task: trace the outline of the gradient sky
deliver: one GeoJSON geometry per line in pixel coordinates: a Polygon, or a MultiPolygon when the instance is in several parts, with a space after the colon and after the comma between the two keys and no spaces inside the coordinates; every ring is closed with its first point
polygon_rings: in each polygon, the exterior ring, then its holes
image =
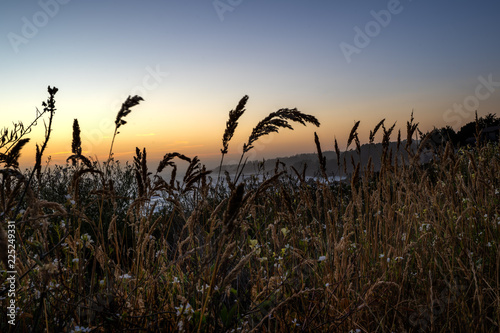
{"type": "MultiPolygon", "coordinates": [[[[55,0],[29,1],[3,0],[0,5],[0,111],[3,127],[20,120],[27,124],[33,120],[36,110],[47,97],[47,85],[59,87],[53,136],[46,153],[59,164],[70,155],[72,122],[77,117],[82,131],[84,154],[106,160],[117,111],[128,95],[140,94],[146,100],[133,109],[116,140],[115,157],[123,161],[131,158],[136,147],[147,147],[149,160],[158,160],[166,153],[176,151],[192,157],[197,155],[209,166],[215,166],[220,158],[221,140],[228,114],[246,93],[250,98],[230,147],[227,162],[237,161],[241,147],[257,122],[271,112],[284,107],[295,107],[318,118],[322,125],[318,128],[294,125],[295,131],[285,130],[259,141],[249,158],[258,159],[315,151],[313,133],[317,131],[325,151],[333,149],[334,136],[344,148],[350,129],[356,120],[361,120],[360,139],[366,142],[370,130],[383,118],[403,129],[412,112],[424,131],[448,125],[457,129],[474,118],[471,110],[477,106],[480,116],[489,113],[500,113],[500,1],[419,0],[391,1],[192,0],[158,1],[101,1],[55,0]],[[355,52],[346,57],[345,48],[355,52]]],[[[34,164],[34,143],[43,141],[43,123],[31,135],[31,145],[23,151],[22,162],[28,165],[34,164]]]]}

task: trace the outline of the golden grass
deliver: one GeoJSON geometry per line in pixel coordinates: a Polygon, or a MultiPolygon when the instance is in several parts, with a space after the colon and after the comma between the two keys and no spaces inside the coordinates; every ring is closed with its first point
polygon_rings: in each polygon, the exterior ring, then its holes
{"type": "MultiPolygon", "coordinates": [[[[371,142],[379,127],[383,129],[384,154],[380,172],[351,160],[355,170],[349,182],[333,182],[324,177],[313,182],[277,163],[274,171],[262,174],[263,181],[229,182],[228,187],[216,186],[199,160],[176,153],[166,154],[154,175],[148,169],[146,150],[137,149],[133,165],[122,166],[111,159],[104,167],[96,162],[89,166],[76,157],[75,164],[48,169],[30,183],[27,177],[19,177],[12,166],[1,172],[0,202],[3,219],[17,220],[17,269],[19,273],[16,300],[19,309],[16,328],[23,331],[71,332],[77,325],[98,332],[145,331],[262,332],[316,331],[321,332],[444,332],[498,332],[500,322],[500,253],[498,245],[500,222],[500,145],[490,143],[474,148],[455,149],[449,145],[439,151],[430,163],[422,165],[418,157],[425,149],[425,139],[416,150],[410,142],[418,129],[412,118],[408,125],[406,148],[409,156],[405,161],[400,152],[388,149],[393,126],[386,130],[382,120],[370,134],[371,142]],[[182,180],[178,180],[175,156],[190,166],[182,180]],[[155,206],[154,196],[163,197],[164,207],[155,206]],[[159,174],[168,167],[172,170],[170,180],[159,174]],[[29,199],[21,197],[24,186],[29,199]]],[[[323,175],[326,174],[319,138],[315,136],[323,175]]],[[[301,113],[287,119],[315,123],[301,113]]],[[[224,134],[222,156],[226,152],[232,135],[224,134]]],[[[351,132],[348,144],[357,141],[357,122],[351,132]]],[[[339,165],[343,163],[336,139],[335,148],[339,165]]],[[[244,97],[236,108],[242,113],[246,101],[244,97]]],[[[274,120],[267,125],[288,127],[274,120]]],[[[1,321],[0,330],[7,331],[10,327],[1,321]]],[[[8,297],[0,301],[5,310],[8,297]]],[[[78,157],[77,143],[72,151],[78,157]]],[[[227,126],[234,133],[236,125],[227,126]]]]}

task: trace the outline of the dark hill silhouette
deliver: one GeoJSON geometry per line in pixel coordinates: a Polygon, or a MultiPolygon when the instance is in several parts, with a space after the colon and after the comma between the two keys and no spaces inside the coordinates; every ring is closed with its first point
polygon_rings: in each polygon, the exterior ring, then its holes
{"type": "MultiPolygon", "coordinates": [[[[374,171],[380,171],[381,159],[383,148],[382,143],[373,143],[361,145],[361,155],[355,149],[340,153],[340,157],[341,161],[338,163],[335,151],[324,151],[323,155],[326,159],[326,170],[327,176],[335,176],[342,177],[350,174],[353,172],[355,165],[353,167],[352,160],[356,164],[360,161],[362,166],[366,166],[371,156],[374,171]],[[344,159],[346,167],[344,173],[344,159]]],[[[306,165],[305,175],[308,177],[315,177],[320,175],[320,166],[317,153],[304,153],[288,157],[282,157],[259,161],[252,161],[247,163],[244,169],[243,174],[247,175],[252,174],[257,174],[263,170],[266,172],[273,171],[277,161],[283,163],[290,168],[292,167],[301,173],[306,165]]],[[[397,155],[399,163],[403,159],[408,162],[408,155],[404,148],[406,144],[406,140],[400,142],[399,151],[397,142],[393,142],[389,143],[388,152],[392,151],[393,161],[397,155]]],[[[237,170],[237,164],[227,165],[222,167],[222,171],[228,171],[231,175],[237,170]]],[[[428,153],[424,153],[421,157],[421,162],[425,162],[430,157],[428,153]]],[[[413,143],[412,148],[415,152],[417,144],[413,143]]],[[[216,168],[213,173],[219,172],[219,168],[216,168]]]]}
{"type": "MultiPolygon", "coordinates": [[[[420,158],[420,163],[425,163],[432,159],[435,150],[445,146],[447,142],[451,142],[455,148],[463,147],[469,145],[474,145],[478,134],[480,140],[498,142],[500,137],[500,118],[491,113],[478,119],[476,113],[476,119],[462,126],[458,132],[449,126],[433,130],[424,134],[420,132],[422,140],[431,135],[420,158]]],[[[361,161],[361,167],[366,167],[371,156],[374,172],[380,171],[383,143],[369,143],[361,146],[360,153],[353,149],[340,154],[341,161],[338,163],[335,151],[326,151],[322,153],[326,161],[326,170],[327,176],[343,177],[352,174],[356,164],[361,161]]],[[[310,177],[320,176],[320,167],[317,152],[300,154],[288,157],[282,157],[259,161],[250,161],[244,166],[243,174],[248,175],[273,171],[277,161],[283,163],[288,167],[293,168],[302,173],[305,167],[305,176],[310,177]]],[[[388,154],[392,156],[393,162],[397,156],[399,163],[408,161],[408,154],[405,150],[406,140],[402,140],[398,148],[397,142],[389,142],[388,154]]],[[[227,171],[231,174],[236,173],[237,165],[223,165],[221,171],[227,171]]],[[[419,142],[412,142],[411,150],[416,151],[419,142]]],[[[213,171],[218,174],[219,167],[213,171]]]]}

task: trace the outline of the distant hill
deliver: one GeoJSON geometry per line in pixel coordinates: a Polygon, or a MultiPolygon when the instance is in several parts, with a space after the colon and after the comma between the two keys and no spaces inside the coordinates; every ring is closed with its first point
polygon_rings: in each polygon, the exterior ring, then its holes
{"type": "MultiPolygon", "coordinates": [[[[374,167],[374,171],[379,171],[382,152],[382,143],[365,144],[361,146],[361,152],[360,157],[355,149],[340,153],[340,170],[337,161],[337,157],[335,151],[326,151],[322,153],[326,160],[326,170],[328,176],[345,176],[344,169],[344,157],[346,162],[346,170],[347,174],[351,174],[354,168],[352,164],[353,159],[355,164],[361,159],[361,166],[367,166],[370,156],[374,167]]],[[[297,171],[301,172],[306,164],[306,176],[313,177],[320,175],[320,167],[317,153],[305,153],[287,157],[274,158],[262,161],[251,161],[247,162],[242,174],[247,175],[256,174],[263,171],[268,172],[273,171],[278,160],[288,166],[289,168],[294,167],[297,171]]],[[[404,148],[407,141],[402,141],[398,151],[396,142],[390,142],[388,151],[392,151],[393,161],[397,155],[400,163],[402,157],[406,162],[408,159],[408,155],[404,148]]],[[[236,173],[237,164],[222,166],[222,172],[227,171],[231,174],[236,173]]],[[[430,158],[430,152],[421,155],[421,163],[430,158]]],[[[212,172],[215,174],[219,172],[219,167],[212,172]]],[[[411,149],[416,150],[416,145],[414,142],[411,149]]]]}

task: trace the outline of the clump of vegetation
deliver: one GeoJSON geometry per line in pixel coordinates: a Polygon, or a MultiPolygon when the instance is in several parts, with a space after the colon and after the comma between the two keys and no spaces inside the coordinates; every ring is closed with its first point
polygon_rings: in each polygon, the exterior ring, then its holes
{"type": "MultiPolygon", "coordinates": [[[[26,174],[19,170],[18,160],[30,129],[19,123],[1,132],[0,149],[0,246],[2,265],[7,265],[4,255],[8,243],[4,234],[8,221],[16,222],[17,317],[15,327],[0,321],[0,331],[67,332],[179,331],[192,332],[320,331],[324,332],[421,331],[497,331],[500,324],[500,250],[500,147],[498,142],[475,141],[476,146],[455,147],[450,140],[439,146],[431,144],[432,135],[420,133],[413,119],[408,122],[406,144],[399,131],[397,149],[391,149],[390,140],[394,127],[378,123],[370,134],[371,144],[379,128],[383,131],[380,169],[375,171],[371,160],[365,166],[351,158],[352,174],[345,181],[335,182],[329,178],[318,135],[314,135],[322,175],[311,182],[301,173],[282,164],[256,178],[239,181],[245,154],[261,136],[291,126],[289,121],[320,126],[316,118],[294,109],[279,109],[257,124],[245,145],[236,177],[213,181],[199,159],[174,152],[166,154],[154,173],[149,171],[146,149],[137,148],[133,163],[122,165],[113,159],[111,146],[108,160],[102,164],[82,155],[78,121],[73,122],[72,154],[67,165],[41,170],[40,160],[50,138],[51,120],[43,143],[37,150],[35,167],[26,174]],[[176,159],[188,164],[186,174],[178,180],[176,159]],[[431,152],[433,157],[423,164],[421,156],[431,152]],[[170,179],[161,176],[170,169],[170,179]]],[[[246,95],[230,114],[222,142],[221,165],[248,99],[246,95]]],[[[118,113],[113,143],[124,118],[143,98],[129,97],[118,113]]],[[[54,115],[56,88],[49,88],[49,99],[37,116],[54,115]]],[[[346,144],[355,143],[360,154],[357,121],[346,144]]],[[[347,166],[335,138],[334,144],[338,166],[347,166]]],[[[0,291],[0,306],[7,308],[7,282],[0,291]]],[[[476,134],[481,132],[481,123],[476,119],[476,134]]]]}

